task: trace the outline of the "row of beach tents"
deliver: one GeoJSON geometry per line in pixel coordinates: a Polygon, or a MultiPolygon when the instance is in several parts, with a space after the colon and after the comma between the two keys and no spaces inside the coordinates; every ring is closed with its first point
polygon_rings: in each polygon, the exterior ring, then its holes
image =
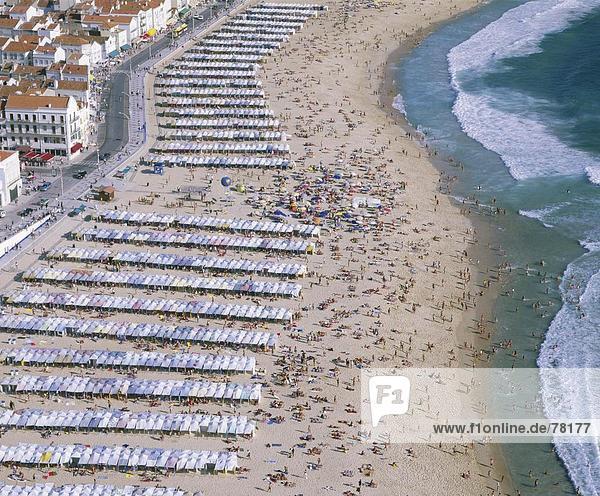
{"type": "Polygon", "coordinates": [[[21,279],[26,282],[56,284],[65,283],[70,285],[101,286],[134,288],[144,290],[179,291],[194,294],[214,293],[219,294],[229,293],[239,295],[296,298],[300,296],[302,288],[301,284],[284,281],[270,281],[216,277],[206,277],[170,274],[150,274],[142,272],[107,271],[83,269],[63,269],[48,267],[34,267],[22,272],[21,279]]]}
{"type": "Polygon", "coordinates": [[[244,143],[222,143],[216,142],[202,143],[194,141],[160,141],[150,149],[155,153],[174,154],[174,153],[189,154],[220,153],[225,154],[288,155],[290,151],[289,145],[282,143],[266,143],[262,142],[244,143]]]}
{"type": "Polygon", "coordinates": [[[20,443],[15,446],[0,445],[0,463],[7,465],[59,467],[67,466],[76,468],[126,470],[156,470],[178,472],[235,472],[238,467],[237,455],[233,452],[223,451],[202,451],[124,446],[111,446],[75,444],[65,445],[44,445],[20,443]]]}
{"type": "Polygon", "coordinates": [[[285,263],[268,260],[235,259],[222,257],[195,255],[180,255],[172,253],[156,252],[132,251],[71,247],[66,246],[53,249],[45,254],[47,260],[64,260],[82,263],[103,263],[117,265],[127,265],[165,269],[190,270],[206,272],[250,273],[267,276],[278,277],[301,277],[307,274],[307,265],[296,263],[285,263]]]}
{"type": "Polygon", "coordinates": [[[178,130],[173,132],[167,133],[161,136],[162,139],[169,140],[219,141],[224,141],[228,140],[235,141],[280,141],[284,138],[284,133],[277,131],[241,130],[178,130]]]}
{"type": "Polygon", "coordinates": [[[259,157],[216,155],[191,155],[161,154],[151,153],[142,160],[142,163],[150,165],[161,163],[173,166],[192,167],[252,168],[275,169],[287,169],[292,167],[293,163],[288,158],[270,157],[259,157]]]}
{"type": "Polygon", "coordinates": [[[84,337],[93,339],[106,338],[122,341],[126,340],[162,343],[176,343],[189,346],[197,344],[206,345],[225,346],[235,348],[273,349],[277,342],[277,334],[260,330],[188,326],[182,325],[171,325],[160,323],[144,323],[113,321],[98,318],[88,319],[61,317],[41,317],[30,315],[22,315],[0,314],[0,330],[4,332],[35,335],[84,337]]]}
{"type": "Polygon", "coordinates": [[[15,290],[3,295],[3,300],[6,305],[18,306],[111,312],[118,312],[191,317],[217,318],[243,320],[274,322],[292,322],[292,311],[286,308],[259,305],[231,304],[218,303],[204,300],[183,300],[156,298],[140,298],[129,296],[122,296],[87,293],[52,293],[45,291],[15,290]]]}
{"type": "Polygon", "coordinates": [[[4,348],[0,350],[0,361],[10,365],[46,367],[52,366],[63,367],[78,367],[120,369],[153,370],[169,372],[174,371],[205,373],[237,374],[241,373],[254,374],[256,363],[255,357],[232,355],[200,354],[196,353],[180,353],[170,354],[153,351],[136,352],[132,351],[89,350],[62,348],[38,348],[27,347],[23,348],[4,348]]]}
{"type": "Polygon", "coordinates": [[[191,118],[183,118],[181,119],[170,119],[161,122],[160,126],[165,128],[192,129],[250,129],[252,130],[267,129],[275,130],[280,128],[280,121],[277,119],[253,119],[231,118],[213,119],[191,118]]]}
{"type": "Polygon", "coordinates": [[[98,397],[106,398],[115,397],[126,399],[134,398],[143,399],[155,399],[169,401],[194,401],[245,402],[258,403],[261,398],[261,385],[250,383],[216,382],[204,380],[149,380],[114,377],[64,376],[14,375],[0,379],[0,390],[6,394],[33,394],[54,395],[85,398],[98,397]]]}
{"type": "Polygon", "coordinates": [[[179,97],[175,98],[170,98],[164,101],[157,103],[157,106],[180,107],[194,106],[197,107],[205,106],[210,107],[264,107],[268,104],[265,99],[252,98],[248,99],[232,98],[217,98],[213,97],[201,98],[188,98],[179,97]]]}
{"type": "Polygon", "coordinates": [[[240,436],[251,437],[255,434],[256,423],[245,416],[240,416],[201,414],[138,412],[105,409],[95,410],[55,410],[26,409],[18,411],[4,409],[0,414],[0,428],[5,430],[14,429],[56,430],[65,431],[92,432],[160,433],[168,435],[189,434],[197,435],[240,436]]]}
{"type": "Polygon", "coordinates": [[[184,108],[178,107],[166,110],[161,114],[166,117],[183,118],[189,117],[192,118],[198,118],[203,117],[210,118],[219,117],[224,118],[228,117],[235,118],[252,118],[256,119],[267,118],[273,118],[274,114],[272,110],[263,108],[184,108]]]}
{"type": "Polygon", "coordinates": [[[222,250],[230,249],[256,251],[277,252],[295,254],[314,254],[315,246],[314,242],[303,239],[299,240],[284,238],[269,238],[255,236],[251,237],[222,235],[207,235],[198,233],[180,232],[167,232],[98,228],[83,227],[70,233],[72,238],[100,242],[156,245],[161,246],[181,246],[193,248],[212,248],[222,250]]]}
{"type": "Polygon", "coordinates": [[[178,488],[156,487],[148,487],[129,485],[123,486],[105,485],[94,483],[86,484],[62,485],[56,485],[52,483],[25,485],[12,485],[0,483],[0,496],[203,496],[201,492],[194,493],[192,494],[178,488]]]}
{"type": "Polygon", "coordinates": [[[163,226],[209,230],[229,231],[253,234],[258,233],[262,235],[290,235],[306,237],[318,237],[321,232],[321,227],[313,224],[278,222],[236,218],[228,218],[199,215],[180,215],[152,212],[137,212],[126,210],[105,210],[98,213],[96,217],[99,221],[131,225],[144,225],[163,226]]]}

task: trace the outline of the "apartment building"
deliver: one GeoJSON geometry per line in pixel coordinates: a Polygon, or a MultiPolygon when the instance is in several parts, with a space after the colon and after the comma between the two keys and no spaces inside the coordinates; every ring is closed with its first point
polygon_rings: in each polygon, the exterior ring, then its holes
{"type": "Polygon", "coordinates": [[[2,135],[2,147],[6,149],[14,149],[26,147],[39,153],[49,153],[55,156],[64,156],[70,158],[79,152],[85,144],[86,137],[83,128],[87,119],[81,114],[85,111],[79,107],[75,99],[70,96],[46,96],[10,95],[6,102],[3,114],[2,135]]]}

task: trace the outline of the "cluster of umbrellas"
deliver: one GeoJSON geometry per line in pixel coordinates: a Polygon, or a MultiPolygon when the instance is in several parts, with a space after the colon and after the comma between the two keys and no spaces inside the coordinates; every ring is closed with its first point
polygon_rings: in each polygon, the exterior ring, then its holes
{"type": "Polygon", "coordinates": [[[146,370],[195,372],[202,373],[240,373],[255,374],[256,357],[250,357],[234,355],[223,355],[188,353],[169,354],[152,351],[139,352],[99,350],[88,350],[61,348],[29,348],[0,349],[0,360],[8,364],[43,367],[50,366],[70,366],[96,368],[125,369],[142,369],[146,370]]]}
{"type": "Polygon", "coordinates": [[[278,129],[280,126],[280,121],[277,119],[245,119],[237,118],[215,119],[185,118],[183,119],[177,119],[173,122],[171,121],[162,125],[162,127],[194,129],[204,129],[208,128],[221,129],[225,128],[246,129],[278,129]]]}
{"type": "Polygon", "coordinates": [[[112,397],[154,399],[174,401],[202,400],[225,401],[246,401],[256,403],[260,401],[261,395],[261,384],[243,384],[227,382],[214,382],[203,380],[150,380],[119,378],[104,378],[81,376],[49,376],[23,375],[3,378],[0,382],[0,387],[3,392],[9,394],[50,394],[63,396],[88,397],[112,397]]]}
{"type": "Polygon", "coordinates": [[[216,142],[206,143],[198,143],[194,141],[163,141],[153,147],[152,151],[156,153],[182,153],[186,154],[209,153],[238,154],[249,154],[285,155],[289,154],[289,144],[265,143],[220,143],[216,142]]]}
{"type": "Polygon", "coordinates": [[[163,214],[154,212],[150,213],[136,212],[125,210],[106,210],[99,213],[97,217],[100,221],[132,225],[145,225],[178,227],[187,229],[191,228],[207,230],[232,231],[241,233],[277,235],[290,235],[306,237],[318,237],[321,232],[321,227],[313,224],[293,224],[281,222],[263,221],[246,219],[226,218],[207,216],[163,214]]]}
{"type": "Polygon", "coordinates": [[[26,270],[22,275],[22,280],[28,282],[65,283],[92,286],[126,287],[147,290],[181,291],[195,294],[208,292],[220,294],[229,293],[243,295],[275,297],[299,297],[302,289],[300,284],[282,281],[269,281],[215,277],[180,276],[173,274],[155,274],[77,269],[64,269],[44,267],[34,268],[26,270]]]}
{"type": "Polygon", "coordinates": [[[15,446],[0,445],[0,463],[22,466],[69,466],[77,468],[93,468],[123,470],[165,470],[177,472],[191,471],[204,472],[235,472],[238,466],[237,456],[234,452],[220,451],[201,451],[135,447],[127,446],[105,446],[99,445],[87,446],[82,444],[60,445],[43,445],[20,443],[15,446]]]}
{"type": "MultiPolygon", "coordinates": [[[[122,486],[87,484],[68,485],[58,486],[51,483],[19,486],[11,485],[0,483],[0,496],[192,496],[182,490],[177,488],[153,487],[131,486],[133,485],[122,486]]],[[[194,496],[203,496],[200,492],[192,494],[194,496]]]]}
{"type": "Polygon", "coordinates": [[[165,102],[157,104],[160,105],[172,107],[183,106],[192,106],[199,107],[203,106],[216,107],[262,107],[266,106],[266,100],[253,98],[253,99],[218,98],[211,97],[203,98],[171,98],[165,102]]]}
{"type": "Polygon", "coordinates": [[[264,348],[273,349],[277,341],[277,335],[268,332],[255,330],[234,329],[226,327],[219,328],[112,321],[101,319],[88,319],[57,317],[42,317],[23,315],[0,314],[0,329],[4,332],[9,332],[50,335],[98,338],[110,338],[122,341],[129,340],[137,341],[141,340],[187,344],[212,344],[220,346],[264,348]]]}
{"type": "Polygon", "coordinates": [[[274,261],[264,260],[234,259],[221,257],[194,255],[181,255],[166,253],[153,253],[133,251],[113,251],[106,249],[59,247],[48,252],[45,257],[50,260],[67,260],[88,263],[110,263],[116,265],[122,264],[165,269],[180,269],[206,271],[246,273],[255,273],[260,275],[273,276],[300,277],[305,275],[307,271],[306,265],[295,263],[282,263],[274,261]]]}
{"type": "Polygon", "coordinates": [[[170,117],[182,118],[189,117],[222,117],[245,118],[271,118],[275,115],[272,110],[263,108],[173,108],[164,112],[164,115],[170,117]]]}
{"type": "Polygon", "coordinates": [[[292,318],[292,312],[286,308],[257,305],[224,304],[200,300],[193,301],[157,298],[151,299],[87,293],[88,294],[58,293],[53,293],[38,291],[22,291],[16,290],[4,295],[5,304],[17,306],[58,308],[68,309],[151,314],[214,318],[278,322],[290,322],[292,318]]]}
{"type": "Polygon", "coordinates": [[[235,436],[246,436],[251,437],[255,434],[256,424],[245,416],[237,416],[201,414],[173,414],[146,412],[134,412],[119,410],[53,410],[26,409],[18,411],[5,410],[0,413],[0,428],[6,429],[34,429],[91,432],[116,432],[181,434],[235,436]]]}
{"type": "Polygon", "coordinates": [[[283,133],[276,131],[259,131],[255,130],[241,131],[230,130],[224,131],[210,131],[206,130],[202,131],[188,131],[178,130],[174,132],[166,134],[163,138],[170,140],[194,140],[198,141],[207,140],[221,140],[244,141],[279,141],[283,137],[283,133]]]}
{"type": "Polygon", "coordinates": [[[84,227],[72,233],[73,239],[83,239],[87,241],[110,242],[167,246],[183,246],[197,248],[202,247],[219,249],[256,250],[261,251],[284,252],[296,254],[314,253],[315,243],[305,240],[298,240],[282,238],[247,237],[241,236],[209,235],[180,232],[171,233],[167,232],[88,228],[84,227]]]}

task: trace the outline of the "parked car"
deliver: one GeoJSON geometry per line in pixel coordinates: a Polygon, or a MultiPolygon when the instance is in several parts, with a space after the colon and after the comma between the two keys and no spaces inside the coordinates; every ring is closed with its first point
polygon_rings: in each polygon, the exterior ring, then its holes
{"type": "Polygon", "coordinates": [[[46,181],[42,183],[39,188],[40,191],[46,191],[50,188],[51,184],[50,182],[46,181]]]}
{"type": "Polygon", "coordinates": [[[4,210],[0,210],[0,218],[4,218],[6,215],[6,211],[4,210]]]}
{"type": "Polygon", "coordinates": [[[87,172],[82,170],[80,170],[76,172],[73,177],[77,179],[83,179],[87,174],[87,172]]]}

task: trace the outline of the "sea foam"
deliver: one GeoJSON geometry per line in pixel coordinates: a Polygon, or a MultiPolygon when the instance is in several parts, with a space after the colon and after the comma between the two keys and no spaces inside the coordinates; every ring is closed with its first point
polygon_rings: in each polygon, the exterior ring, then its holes
{"type": "Polygon", "coordinates": [[[449,52],[448,59],[452,87],[458,93],[452,109],[465,133],[502,157],[512,176],[518,180],[541,176],[587,174],[591,181],[600,183],[600,161],[592,155],[572,148],[560,141],[546,126],[542,117],[530,109],[543,106],[547,102],[535,101],[526,95],[493,93],[489,90],[473,90],[471,84],[465,84],[489,71],[499,70],[498,62],[507,58],[532,54],[540,51],[540,43],[546,35],[564,30],[572,22],[600,6],[600,0],[535,0],[510,10],[449,52]]]}
{"type": "MultiPolygon", "coordinates": [[[[600,242],[581,241],[582,246],[589,251],[567,266],[560,288],[564,304],[553,320],[548,330],[538,358],[538,365],[541,369],[548,368],[600,368],[600,315],[597,310],[600,299],[600,274],[597,270],[600,254],[600,242]]],[[[569,383],[567,374],[562,375],[566,380],[556,381],[541,371],[542,396],[546,417],[555,419],[574,418],[600,418],[598,381],[587,381],[578,374],[576,383],[569,383]],[[555,402],[553,398],[561,398],[555,402]]],[[[600,471],[600,453],[597,444],[574,443],[570,444],[555,443],[557,452],[563,461],[571,478],[582,495],[600,495],[600,483],[597,476],[600,471]]]]}

